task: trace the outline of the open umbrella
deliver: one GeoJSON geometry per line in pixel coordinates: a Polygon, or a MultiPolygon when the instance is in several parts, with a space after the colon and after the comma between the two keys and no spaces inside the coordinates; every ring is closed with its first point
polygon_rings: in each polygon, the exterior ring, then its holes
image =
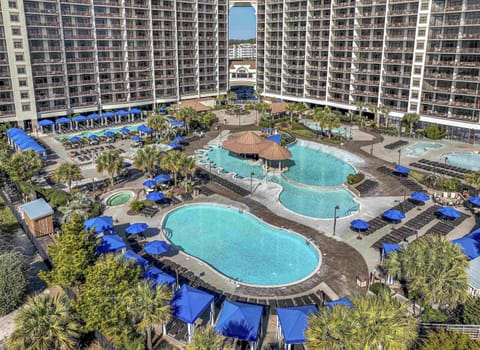
{"type": "Polygon", "coordinates": [[[130,168],[132,165],[132,163],[128,162],[124,162],[124,167],[126,168],[130,168]]]}
{"type": "Polygon", "coordinates": [[[111,131],[107,131],[103,133],[103,136],[108,137],[113,137],[115,136],[115,132],[111,131]]]}
{"type": "Polygon", "coordinates": [[[90,135],[88,137],[89,140],[98,140],[98,136],[94,134],[90,135]]]}
{"type": "Polygon", "coordinates": [[[182,146],[178,143],[176,142],[172,142],[168,144],[169,147],[174,148],[179,148],[182,146]]]}
{"type": "Polygon", "coordinates": [[[439,207],[438,211],[440,214],[446,217],[453,218],[458,218],[462,216],[462,214],[458,211],[452,207],[445,206],[440,208],[439,207]]]}
{"type": "Polygon", "coordinates": [[[142,141],[142,138],[139,136],[133,136],[132,139],[132,141],[138,142],[142,141]]]}
{"type": "Polygon", "coordinates": [[[390,220],[395,221],[400,221],[405,218],[405,215],[401,212],[397,210],[388,210],[383,213],[383,217],[390,220]]]}
{"type": "Polygon", "coordinates": [[[174,140],[177,141],[184,141],[184,137],[181,136],[177,136],[177,138],[176,136],[174,140]]]}
{"type": "Polygon", "coordinates": [[[476,197],[469,197],[468,201],[472,204],[476,206],[480,206],[480,197],[478,196],[474,196],[476,197]]]}
{"type": "Polygon", "coordinates": [[[118,131],[121,133],[128,133],[131,131],[127,128],[123,128],[118,131]]]}
{"type": "Polygon", "coordinates": [[[132,224],[127,228],[125,232],[130,235],[139,234],[145,232],[148,228],[149,226],[145,223],[136,223],[132,224]]]}
{"type": "Polygon", "coordinates": [[[424,202],[429,200],[431,198],[428,195],[422,192],[415,192],[411,194],[410,197],[411,198],[416,201],[420,202],[424,202]]]}
{"type": "Polygon", "coordinates": [[[74,137],[69,138],[69,142],[76,143],[76,142],[80,142],[81,140],[81,138],[77,136],[72,136],[74,137]]]}
{"type": "Polygon", "coordinates": [[[149,179],[150,180],[146,180],[142,185],[146,187],[152,187],[156,186],[156,181],[149,179]]]}
{"type": "Polygon", "coordinates": [[[147,194],[146,199],[149,200],[156,202],[161,200],[164,199],[164,194],[160,192],[152,192],[147,194]]]}
{"type": "Polygon", "coordinates": [[[167,242],[159,240],[155,240],[146,244],[144,247],[145,252],[146,252],[153,255],[159,255],[164,253],[167,252],[170,246],[167,242]]]}
{"type": "Polygon", "coordinates": [[[154,176],[154,181],[162,183],[166,182],[170,180],[170,175],[166,174],[160,174],[155,177],[154,176]]]}
{"type": "Polygon", "coordinates": [[[410,169],[407,168],[402,166],[395,166],[394,170],[399,173],[404,174],[408,174],[410,173],[410,169]]]}
{"type": "Polygon", "coordinates": [[[371,225],[367,222],[363,220],[359,219],[352,221],[350,226],[354,229],[359,231],[361,230],[365,230],[369,228],[370,226],[371,225]]]}

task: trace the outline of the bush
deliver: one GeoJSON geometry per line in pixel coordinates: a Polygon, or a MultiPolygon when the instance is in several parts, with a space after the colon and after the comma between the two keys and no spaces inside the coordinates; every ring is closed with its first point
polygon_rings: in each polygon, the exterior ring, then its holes
{"type": "Polygon", "coordinates": [[[47,199],[52,206],[55,207],[62,206],[67,204],[70,198],[70,195],[66,192],[62,190],[54,189],[55,190],[50,190],[46,192],[47,199]]]}
{"type": "Polygon", "coordinates": [[[437,126],[439,125],[433,124],[435,125],[432,125],[425,127],[424,131],[427,138],[434,140],[438,140],[444,138],[446,134],[446,131],[443,129],[441,129],[437,126]]]}
{"type": "Polygon", "coordinates": [[[373,283],[369,288],[370,291],[377,295],[386,292],[389,294],[390,294],[390,289],[386,284],[379,282],[375,282],[377,283],[373,283]]]}
{"type": "Polygon", "coordinates": [[[10,210],[8,206],[4,203],[2,199],[0,197],[0,232],[9,233],[13,233],[19,226],[19,225],[16,219],[10,210]]]}
{"type": "Polygon", "coordinates": [[[447,321],[448,317],[445,313],[439,310],[434,309],[429,305],[424,305],[424,310],[422,314],[422,322],[431,323],[443,323],[447,321]]]}
{"type": "Polygon", "coordinates": [[[144,208],[145,208],[145,204],[144,201],[132,201],[130,205],[131,210],[138,213],[139,212],[144,208]]]}
{"type": "Polygon", "coordinates": [[[353,174],[349,174],[347,177],[347,183],[351,185],[357,184],[361,182],[365,177],[366,176],[362,173],[357,173],[353,174]]]}
{"type": "Polygon", "coordinates": [[[27,284],[26,271],[26,267],[23,256],[19,253],[11,252],[0,254],[0,316],[8,314],[20,305],[23,301],[25,296],[27,284]]]}

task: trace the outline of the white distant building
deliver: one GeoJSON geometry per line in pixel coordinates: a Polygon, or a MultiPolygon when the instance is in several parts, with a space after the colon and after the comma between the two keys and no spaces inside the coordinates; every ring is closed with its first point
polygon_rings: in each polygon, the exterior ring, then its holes
{"type": "Polygon", "coordinates": [[[229,66],[230,82],[230,86],[245,85],[254,86],[256,81],[256,62],[253,60],[244,60],[240,61],[231,61],[229,66]]]}
{"type": "Polygon", "coordinates": [[[236,59],[255,58],[256,56],[256,44],[244,43],[240,43],[242,44],[234,44],[229,46],[229,58],[232,59],[236,59]]]}

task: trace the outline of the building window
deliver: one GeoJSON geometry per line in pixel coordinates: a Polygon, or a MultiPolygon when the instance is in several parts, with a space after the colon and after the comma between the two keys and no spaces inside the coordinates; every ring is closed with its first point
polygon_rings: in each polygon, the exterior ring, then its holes
{"type": "Polygon", "coordinates": [[[416,55],[415,58],[415,62],[418,63],[422,63],[423,59],[423,55],[416,55]]]}
{"type": "Polygon", "coordinates": [[[411,108],[409,109],[414,110],[416,111],[417,109],[417,104],[411,104],[411,108]]]}
{"type": "Polygon", "coordinates": [[[17,54],[15,55],[16,61],[18,61],[23,62],[24,60],[24,55],[22,54],[17,54]]]}
{"type": "Polygon", "coordinates": [[[12,35],[21,35],[21,33],[20,28],[12,28],[12,35]]]}
{"type": "Polygon", "coordinates": [[[428,10],[429,6],[429,2],[427,1],[423,1],[421,4],[421,10],[428,10]]]}
{"type": "Polygon", "coordinates": [[[418,42],[417,45],[417,49],[423,50],[424,48],[424,42],[418,42]]]}
{"type": "Polygon", "coordinates": [[[418,32],[418,36],[420,37],[424,37],[426,33],[426,30],[424,29],[419,29],[418,32]]]}
{"type": "Polygon", "coordinates": [[[14,1],[10,1],[8,2],[9,8],[13,9],[17,8],[17,3],[14,1]]]}
{"type": "Polygon", "coordinates": [[[22,111],[26,112],[31,110],[31,108],[30,103],[25,103],[23,104],[22,105],[22,111]]]}
{"type": "Polygon", "coordinates": [[[424,24],[427,23],[427,16],[420,16],[419,24],[420,22],[420,24],[424,24]]]}
{"type": "Polygon", "coordinates": [[[419,87],[420,85],[420,80],[418,79],[414,79],[412,85],[414,87],[419,87]]]}
{"type": "Polygon", "coordinates": [[[27,80],[23,79],[19,80],[19,86],[22,87],[26,87],[27,85],[27,80]]]}
{"type": "Polygon", "coordinates": [[[414,70],[414,74],[419,75],[421,74],[421,67],[415,67],[414,70]]]}
{"type": "Polygon", "coordinates": [[[17,73],[20,74],[26,74],[26,72],[25,67],[18,67],[17,69],[17,73]]]}
{"type": "Polygon", "coordinates": [[[14,41],[14,47],[15,49],[19,49],[23,48],[23,45],[21,41],[14,41]]]}
{"type": "Polygon", "coordinates": [[[16,14],[11,14],[10,17],[11,22],[19,22],[19,16],[16,14]]]}
{"type": "Polygon", "coordinates": [[[21,99],[28,99],[29,97],[29,96],[28,92],[20,92],[21,99]]]}
{"type": "MultiPolygon", "coordinates": [[[[420,94],[416,91],[413,91],[412,94],[411,93],[413,99],[418,99],[419,95],[420,94]]],[[[413,108],[413,105],[412,106],[413,108]]]]}

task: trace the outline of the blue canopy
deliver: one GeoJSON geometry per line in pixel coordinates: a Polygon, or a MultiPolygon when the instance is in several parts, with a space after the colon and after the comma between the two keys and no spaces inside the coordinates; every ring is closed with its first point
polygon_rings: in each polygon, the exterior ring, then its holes
{"type": "Polygon", "coordinates": [[[458,211],[452,207],[444,206],[445,207],[440,207],[438,210],[439,213],[446,217],[453,218],[458,218],[462,216],[462,214],[458,211]]]}
{"type": "Polygon", "coordinates": [[[61,118],[56,119],[55,123],[57,124],[61,124],[70,123],[71,121],[70,119],[65,117],[61,117],[61,118]]]}
{"type": "Polygon", "coordinates": [[[307,322],[308,316],[317,312],[317,308],[313,305],[308,305],[304,306],[299,306],[287,308],[277,308],[277,313],[279,321],[286,344],[297,344],[306,342],[305,331],[308,325],[307,322]]]}
{"type": "Polygon", "coordinates": [[[112,112],[106,112],[102,114],[102,117],[112,117],[116,115],[112,112]]]}
{"type": "Polygon", "coordinates": [[[151,192],[146,195],[146,199],[154,202],[159,201],[165,198],[163,193],[155,191],[156,192],[151,192]]]}
{"type": "Polygon", "coordinates": [[[394,170],[399,173],[404,174],[408,174],[410,173],[410,169],[407,168],[399,165],[397,166],[395,166],[394,170]]]}
{"type": "Polygon", "coordinates": [[[118,131],[121,133],[130,133],[130,130],[127,128],[123,128],[118,131]]]}
{"type": "Polygon", "coordinates": [[[165,112],[166,110],[166,108],[164,107],[159,107],[158,110],[160,112],[165,112]]]}
{"type": "Polygon", "coordinates": [[[148,179],[150,180],[146,180],[145,183],[144,181],[142,185],[146,187],[152,187],[156,186],[156,181],[155,181],[151,179],[148,179]]]}
{"type": "Polygon", "coordinates": [[[225,336],[247,341],[256,341],[257,339],[263,308],[262,306],[237,302],[225,301],[217,321],[215,328],[215,332],[220,333],[225,336]]]}
{"type": "Polygon", "coordinates": [[[10,136],[9,136],[11,140],[15,142],[17,144],[21,143],[22,141],[31,140],[31,137],[28,135],[24,133],[17,133],[10,136]]]}
{"type": "Polygon", "coordinates": [[[107,131],[103,133],[103,136],[108,137],[113,137],[115,136],[115,132],[111,131],[107,131]]]}
{"type": "Polygon", "coordinates": [[[399,251],[401,248],[401,246],[397,244],[383,243],[382,244],[382,249],[385,255],[386,256],[388,257],[390,253],[397,251],[399,251]]]}
{"type": "Polygon", "coordinates": [[[184,122],[179,121],[175,120],[172,120],[171,123],[172,127],[173,126],[183,127],[186,126],[184,122]]]}
{"type": "Polygon", "coordinates": [[[365,230],[369,228],[370,226],[370,224],[369,223],[365,221],[360,219],[356,219],[351,222],[351,226],[353,229],[360,230],[365,230]]]}
{"type": "Polygon", "coordinates": [[[117,116],[122,116],[127,115],[130,113],[124,110],[118,110],[120,111],[116,111],[115,114],[117,116]]]}
{"type": "Polygon", "coordinates": [[[451,242],[460,246],[462,250],[462,251],[467,257],[470,260],[474,259],[480,256],[480,242],[474,239],[467,236],[457,239],[451,241],[451,242]]]}
{"type": "Polygon", "coordinates": [[[84,223],[85,230],[88,231],[94,228],[95,228],[94,233],[98,234],[106,231],[110,231],[113,230],[113,218],[110,216],[99,216],[101,217],[97,217],[86,220],[84,223]]]}
{"type": "Polygon", "coordinates": [[[37,152],[42,153],[46,152],[46,151],[42,146],[38,145],[35,141],[31,140],[30,141],[19,144],[18,147],[23,151],[30,149],[31,149],[37,152]]]}
{"type": "Polygon", "coordinates": [[[88,119],[85,116],[81,115],[76,115],[78,116],[74,116],[72,119],[73,121],[80,122],[86,121],[88,119]]]}
{"type": "Polygon", "coordinates": [[[43,119],[38,122],[38,125],[43,127],[44,126],[50,126],[54,124],[54,122],[48,119],[43,119]]]}
{"type": "Polygon", "coordinates": [[[152,131],[153,130],[149,128],[145,125],[144,124],[140,125],[137,129],[139,132],[146,133],[151,133],[152,131]]]}
{"type": "Polygon", "coordinates": [[[475,229],[466,236],[467,237],[474,239],[480,242],[480,227],[476,228],[478,229],[475,229]]]}
{"type": "Polygon", "coordinates": [[[410,197],[411,198],[415,200],[420,202],[424,202],[430,200],[430,197],[426,194],[423,192],[415,192],[411,194],[410,197]]]}
{"type": "Polygon", "coordinates": [[[170,147],[175,148],[179,148],[182,146],[178,143],[176,142],[172,142],[167,145],[170,147]]]}
{"type": "Polygon", "coordinates": [[[99,137],[95,134],[91,134],[93,135],[89,135],[88,138],[90,140],[97,140],[98,138],[99,137]]]}
{"type": "Polygon", "coordinates": [[[126,168],[130,168],[132,165],[132,163],[128,162],[124,162],[124,167],[126,168]]]}
{"type": "Polygon", "coordinates": [[[136,108],[134,108],[130,110],[129,109],[128,113],[135,114],[141,114],[142,112],[142,111],[136,108]]]}
{"type": "Polygon", "coordinates": [[[142,138],[139,136],[133,136],[132,139],[132,141],[138,142],[142,141],[142,138]]]}
{"type": "Polygon", "coordinates": [[[176,279],[162,270],[154,266],[150,266],[143,274],[143,278],[147,279],[153,282],[154,286],[154,287],[158,285],[166,285],[171,286],[175,284],[176,283],[176,279]]]}
{"type": "Polygon", "coordinates": [[[473,197],[474,196],[470,197],[469,196],[468,200],[470,203],[476,206],[480,206],[480,198],[479,196],[475,196],[473,197]]]}
{"type": "Polygon", "coordinates": [[[146,223],[133,223],[127,228],[125,232],[130,235],[142,233],[146,231],[149,227],[146,223]]]}
{"type": "Polygon", "coordinates": [[[154,181],[162,183],[166,182],[170,180],[170,175],[166,174],[160,174],[154,177],[154,181]]]}
{"type": "Polygon", "coordinates": [[[281,143],[281,134],[276,134],[266,137],[266,139],[274,142],[280,145],[281,143]]]}
{"type": "Polygon", "coordinates": [[[184,141],[184,137],[180,136],[176,136],[174,140],[177,141],[184,141]]]}
{"type": "Polygon", "coordinates": [[[15,135],[20,134],[26,135],[25,131],[23,129],[17,128],[9,128],[6,132],[7,136],[11,137],[15,135]]]}
{"type": "Polygon", "coordinates": [[[400,221],[405,218],[405,215],[401,212],[397,210],[388,210],[383,213],[383,217],[384,217],[387,219],[395,221],[400,221]]]}
{"type": "Polygon", "coordinates": [[[214,300],[214,296],[208,293],[184,284],[174,295],[170,304],[172,307],[173,315],[184,322],[191,324],[193,324],[197,319],[214,300]]]}
{"type": "Polygon", "coordinates": [[[164,253],[168,251],[170,245],[164,241],[158,240],[154,240],[149,242],[144,246],[144,250],[148,253],[154,255],[159,255],[164,253]]]}
{"type": "Polygon", "coordinates": [[[122,249],[126,248],[126,245],[119,235],[115,234],[109,234],[101,237],[101,241],[99,245],[97,247],[97,252],[101,254],[104,254],[118,251],[122,249]]]}
{"type": "Polygon", "coordinates": [[[345,297],[332,301],[326,303],[326,304],[329,308],[333,308],[336,305],[342,305],[350,307],[353,307],[353,303],[351,301],[348,297],[345,297]]]}
{"type": "Polygon", "coordinates": [[[139,255],[137,254],[132,250],[127,250],[124,254],[125,258],[128,260],[133,260],[135,263],[143,268],[144,268],[149,265],[149,262],[145,259],[139,255]]]}
{"type": "Polygon", "coordinates": [[[81,138],[77,136],[74,136],[68,139],[70,140],[68,141],[73,142],[77,142],[81,141],[81,138]]]}
{"type": "Polygon", "coordinates": [[[96,113],[93,113],[89,115],[88,114],[87,119],[100,119],[102,116],[96,113]]]}

